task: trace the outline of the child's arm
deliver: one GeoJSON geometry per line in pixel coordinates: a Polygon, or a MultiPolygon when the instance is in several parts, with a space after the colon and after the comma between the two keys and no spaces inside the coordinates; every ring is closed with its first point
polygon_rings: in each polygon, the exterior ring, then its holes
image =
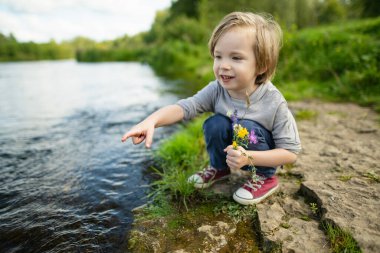
{"type": "Polygon", "coordinates": [[[132,137],[133,144],[138,144],[145,140],[145,147],[150,148],[153,139],[154,129],[158,127],[173,124],[183,119],[184,115],[183,109],[178,105],[170,105],[162,108],[153,113],[144,120],[130,129],[129,131],[125,133],[121,140],[124,143],[128,138],[132,137]]]}
{"type": "Polygon", "coordinates": [[[243,149],[245,148],[239,147],[237,151],[233,149],[232,144],[223,151],[227,152],[227,163],[230,168],[234,168],[239,169],[246,165],[250,165],[250,160],[249,162],[248,156],[253,157],[253,164],[256,166],[274,167],[286,164],[290,164],[295,162],[297,158],[297,155],[285,149],[280,148],[264,151],[254,151],[250,150],[250,151],[243,149]],[[242,155],[242,153],[246,153],[246,156],[242,155]]]}

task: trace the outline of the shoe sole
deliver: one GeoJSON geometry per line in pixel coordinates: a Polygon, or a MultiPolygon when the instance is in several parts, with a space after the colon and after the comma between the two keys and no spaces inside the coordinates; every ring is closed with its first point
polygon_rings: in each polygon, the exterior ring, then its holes
{"type": "Polygon", "coordinates": [[[252,199],[247,199],[239,197],[236,195],[236,191],[233,195],[233,199],[237,202],[243,205],[248,205],[257,204],[264,200],[264,199],[268,197],[276,191],[279,187],[279,185],[277,185],[277,186],[268,191],[266,194],[258,198],[252,199]]]}
{"type": "Polygon", "coordinates": [[[207,183],[194,183],[194,187],[198,189],[204,189],[208,188],[214,184],[216,182],[221,181],[228,178],[231,175],[227,175],[225,176],[220,178],[216,180],[213,180],[207,183]]]}

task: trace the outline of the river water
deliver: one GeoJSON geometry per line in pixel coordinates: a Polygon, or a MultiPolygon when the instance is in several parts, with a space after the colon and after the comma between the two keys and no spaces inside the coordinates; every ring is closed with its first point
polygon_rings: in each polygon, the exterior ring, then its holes
{"type": "MultiPolygon", "coordinates": [[[[151,154],[144,147],[120,142],[121,137],[127,129],[161,106],[174,102],[176,97],[165,92],[165,82],[154,75],[153,71],[148,66],[137,63],[103,63],[91,64],[72,61],[43,61],[37,62],[0,63],[0,252],[126,252],[127,233],[133,218],[132,209],[143,204],[148,190],[149,174],[146,163],[151,154]]],[[[166,128],[156,131],[155,140],[162,139],[168,134],[166,128]]]]}

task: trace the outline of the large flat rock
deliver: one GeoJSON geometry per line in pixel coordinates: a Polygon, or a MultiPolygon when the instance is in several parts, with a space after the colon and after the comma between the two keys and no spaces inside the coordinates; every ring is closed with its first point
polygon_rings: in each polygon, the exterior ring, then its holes
{"type": "Polygon", "coordinates": [[[343,182],[338,180],[326,181],[306,181],[302,183],[303,191],[306,191],[306,194],[317,196],[321,208],[323,213],[322,220],[326,220],[331,221],[342,228],[348,229],[358,243],[361,249],[365,252],[380,252],[380,190],[380,184],[376,183],[372,183],[367,180],[359,179],[351,179],[349,182],[343,182]]]}

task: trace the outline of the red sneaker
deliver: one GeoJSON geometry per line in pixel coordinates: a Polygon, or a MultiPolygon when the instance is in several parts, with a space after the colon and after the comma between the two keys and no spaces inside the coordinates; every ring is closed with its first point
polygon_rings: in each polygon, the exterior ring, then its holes
{"type": "Polygon", "coordinates": [[[277,177],[273,176],[269,178],[263,177],[265,176],[258,175],[258,180],[255,184],[251,178],[240,188],[234,193],[233,197],[235,201],[241,204],[246,205],[256,204],[260,202],[269,196],[277,190],[279,185],[277,177]]]}
{"type": "Polygon", "coordinates": [[[210,166],[209,167],[204,169],[204,170],[197,173],[189,177],[188,180],[189,183],[193,183],[195,188],[206,188],[212,185],[214,182],[222,180],[226,178],[230,175],[230,170],[228,169],[222,170],[218,170],[210,166]]]}

